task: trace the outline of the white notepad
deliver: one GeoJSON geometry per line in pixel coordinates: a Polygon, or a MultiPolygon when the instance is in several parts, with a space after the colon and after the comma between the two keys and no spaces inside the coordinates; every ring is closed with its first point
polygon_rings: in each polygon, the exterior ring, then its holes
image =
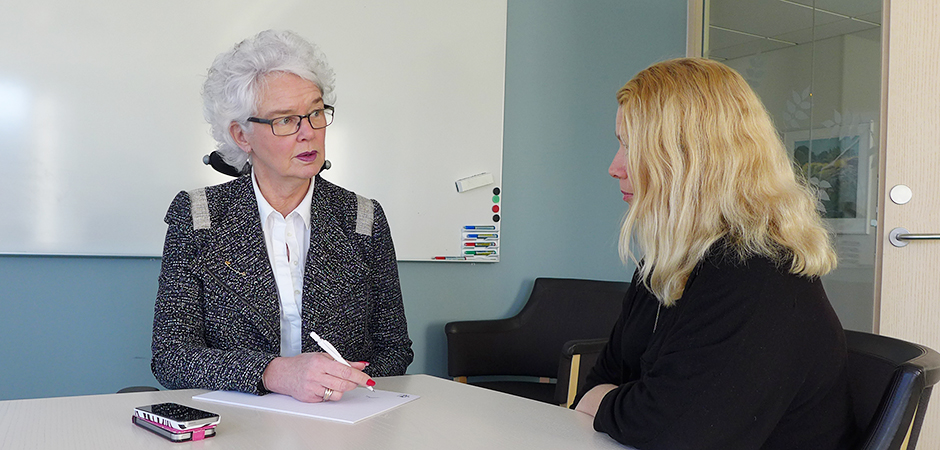
{"type": "Polygon", "coordinates": [[[304,403],[286,395],[272,393],[262,396],[230,391],[216,391],[194,396],[193,400],[212,402],[304,416],[352,424],[399,406],[419,398],[415,395],[377,390],[373,392],[363,388],[359,388],[343,393],[341,400],[316,403],[304,403]]]}

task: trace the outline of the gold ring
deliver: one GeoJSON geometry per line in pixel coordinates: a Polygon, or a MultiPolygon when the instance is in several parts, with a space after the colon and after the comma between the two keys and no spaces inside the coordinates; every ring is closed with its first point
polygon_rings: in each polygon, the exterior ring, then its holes
{"type": "Polygon", "coordinates": [[[323,397],[323,401],[329,401],[333,393],[333,390],[329,388],[326,388],[323,397]]]}

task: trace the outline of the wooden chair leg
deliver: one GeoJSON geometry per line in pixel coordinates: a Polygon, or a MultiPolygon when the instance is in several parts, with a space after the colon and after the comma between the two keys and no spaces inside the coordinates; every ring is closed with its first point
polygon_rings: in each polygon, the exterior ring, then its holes
{"type": "MultiPolygon", "coordinates": [[[[900,447],[901,450],[907,450],[910,444],[910,441],[914,425],[916,420],[911,420],[911,424],[905,437],[900,447]]],[[[915,408],[914,417],[916,417],[920,405],[915,408]]]]}
{"type": "Polygon", "coordinates": [[[579,354],[572,355],[569,375],[567,395],[567,400],[565,406],[569,408],[572,405],[577,393],[579,376],[579,372],[581,355],[579,354]]]}

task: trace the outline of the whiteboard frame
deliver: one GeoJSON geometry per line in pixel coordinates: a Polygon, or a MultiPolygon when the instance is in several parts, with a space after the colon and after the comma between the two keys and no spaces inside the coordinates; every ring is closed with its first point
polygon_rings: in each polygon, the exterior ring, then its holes
{"type": "Polygon", "coordinates": [[[337,120],[328,128],[326,156],[334,165],[323,178],[381,203],[389,221],[399,260],[420,261],[460,251],[460,225],[491,222],[492,187],[501,187],[507,0],[486,0],[469,4],[431,0],[326,2],[316,1],[144,2],[87,1],[80,4],[59,0],[8,4],[0,28],[12,38],[0,40],[0,99],[9,106],[0,110],[0,155],[6,163],[0,170],[0,208],[12,216],[0,226],[0,255],[161,256],[165,227],[163,215],[176,192],[231,180],[201,164],[201,157],[215,148],[201,113],[200,88],[211,59],[240,40],[268,28],[292,29],[321,46],[337,73],[337,120]],[[482,171],[494,174],[494,186],[457,194],[453,182],[482,171]]]}

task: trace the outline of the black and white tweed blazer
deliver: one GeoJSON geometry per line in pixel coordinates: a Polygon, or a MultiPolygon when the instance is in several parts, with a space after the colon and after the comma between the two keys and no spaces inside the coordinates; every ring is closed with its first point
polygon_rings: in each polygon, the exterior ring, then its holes
{"type": "MultiPolygon", "coordinates": [[[[154,315],[151,367],[156,379],[166,388],[197,388],[266,394],[261,381],[263,370],[280,352],[279,298],[267,252],[251,178],[246,175],[226,183],[176,195],[164,219],[168,225],[154,315]]],[[[402,375],[413,358],[403,307],[394,248],[386,219],[379,203],[354,194],[317,176],[311,203],[311,238],[305,268],[302,301],[303,336],[313,330],[332,343],[349,361],[369,361],[365,372],[372,376],[402,375]]],[[[323,351],[312,339],[303,339],[303,352],[323,351]]]]}

